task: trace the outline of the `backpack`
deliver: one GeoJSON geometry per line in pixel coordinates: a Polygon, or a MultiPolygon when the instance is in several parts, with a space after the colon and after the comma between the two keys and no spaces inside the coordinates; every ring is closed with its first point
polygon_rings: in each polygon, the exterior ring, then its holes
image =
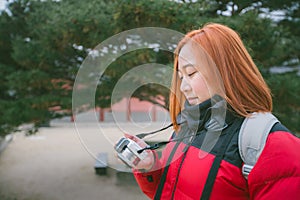
{"type": "Polygon", "coordinates": [[[238,142],[240,155],[244,163],[242,170],[243,176],[248,180],[248,176],[256,163],[260,155],[264,148],[266,141],[271,129],[275,123],[279,122],[277,118],[272,114],[267,112],[265,113],[252,113],[250,117],[245,118],[242,125],[239,133],[239,137],[238,142]]]}

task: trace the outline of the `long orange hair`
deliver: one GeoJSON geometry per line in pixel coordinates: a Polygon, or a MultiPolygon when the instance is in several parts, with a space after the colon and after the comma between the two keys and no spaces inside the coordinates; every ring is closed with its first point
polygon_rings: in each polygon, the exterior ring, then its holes
{"type": "Polygon", "coordinates": [[[181,80],[178,77],[178,56],[183,46],[191,39],[202,47],[215,63],[223,82],[225,91],[224,98],[234,111],[240,115],[245,117],[254,112],[270,112],[272,109],[272,98],[270,90],[248,52],[238,34],[228,27],[220,24],[211,23],[205,25],[203,28],[189,32],[185,36],[179,43],[175,51],[174,66],[170,97],[170,102],[169,107],[171,119],[174,125],[174,129],[178,130],[179,126],[176,122],[176,116],[180,113],[184,97],[180,89],[181,80]]]}

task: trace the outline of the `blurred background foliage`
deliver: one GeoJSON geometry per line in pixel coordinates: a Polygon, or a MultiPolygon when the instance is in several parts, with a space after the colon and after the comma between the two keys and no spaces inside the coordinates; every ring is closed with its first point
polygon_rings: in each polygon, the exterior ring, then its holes
{"type": "MultiPolygon", "coordinates": [[[[1,11],[0,18],[0,135],[4,136],[12,131],[17,130],[20,125],[28,123],[34,124],[33,132],[39,127],[48,124],[50,120],[71,114],[72,104],[72,89],[78,70],[84,59],[99,43],[112,36],[123,31],[140,27],[164,27],[184,33],[200,27],[208,22],[217,22],[225,24],[239,32],[249,52],[260,69],[272,90],[274,98],[274,113],[289,129],[295,132],[300,132],[300,74],[299,70],[300,44],[300,3],[296,0],[277,1],[273,0],[184,0],[180,1],[162,0],[89,0],[85,1],[69,0],[16,0],[7,2],[6,8],[1,11]],[[288,72],[274,73],[270,69],[277,66],[288,68],[288,72]]],[[[152,62],[172,66],[172,52],[147,50],[131,52],[114,61],[102,77],[95,97],[97,106],[107,109],[111,104],[111,93],[112,89],[120,77],[134,66],[152,62]]],[[[156,84],[142,86],[133,95],[142,100],[147,100],[167,108],[168,95],[169,91],[156,84]],[[159,95],[165,97],[165,105],[154,100],[159,95]]]]}

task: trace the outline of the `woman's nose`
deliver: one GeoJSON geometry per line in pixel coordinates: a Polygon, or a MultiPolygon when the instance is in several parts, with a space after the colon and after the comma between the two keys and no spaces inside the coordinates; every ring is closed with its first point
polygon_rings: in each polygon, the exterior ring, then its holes
{"type": "Polygon", "coordinates": [[[190,90],[191,89],[190,85],[186,79],[184,77],[181,82],[180,88],[181,92],[186,92],[190,90]]]}

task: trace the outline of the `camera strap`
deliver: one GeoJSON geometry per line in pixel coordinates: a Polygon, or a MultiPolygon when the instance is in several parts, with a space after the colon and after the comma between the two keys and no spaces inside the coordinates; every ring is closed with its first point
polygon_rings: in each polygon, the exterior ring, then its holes
{"type": "Polygon", "coordinates": [[[182,137],[177,138],[169,140],[170,141],[165,141],[153,144],[154,145],[149,145],[144,148],[141,149],[137,151],[137,153],[141,153],[145,150],[154,150],[158,148],[171,142],[174,142],[181,141],[186,138],[190,138],[198,134],[196,132],[195,134],[189,135],[182,137]]]}
{"type": "Polygon", "coordinates": [[[154,134],[167,129],[173,126],[172,122],[170,125],[169,123],[169,125],[158,130],[146,133],[137,134],[136,136],[141,139],[142,139],[147,136],[150,135],[154,134]]]}
{"type": "MultiPolygon", "coordinates": [[[[188,137],[192,137],[190,136],[185,136],[187,137],[177,138],[172,140],[159,142],[152,145],[149,145],[144,148],[141,149],[137,151],[137,153],[141,153],[145,150],[153,150],[158,149],[158,148],[171,142],[179,141],[180,140],[188,137]]],[[[172,123],[167,126],[157,130],[151,132],[138,134],[136,136],[141,139],[142,139],[147,136],[150,135],[160,132],[169,128],[173,126],[173,124],[172,123]]],[[[182,122],[177,125],[180,125],[186,122],[186,121],[182,122]]]]}

